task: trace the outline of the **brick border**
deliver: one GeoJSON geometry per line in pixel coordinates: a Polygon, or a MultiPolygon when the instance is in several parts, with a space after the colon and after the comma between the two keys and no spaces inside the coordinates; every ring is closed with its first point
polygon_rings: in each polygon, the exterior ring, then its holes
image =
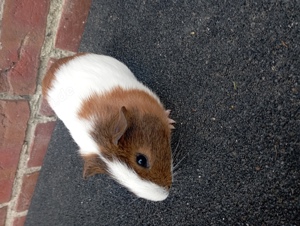
{"type": "Polygon", "coordinates": [[[92,0],[42,0],[38,1],[32,0],[4,0],[0,5],[0,123],[0,190],[5,192],[0,192],[0,226],[24,225],[30,203],[45,154],[55,125],[56,117],[51,109],[41,95],[41,81],[47,69],[56,59],[74,54],[78,49],[92,0]]]}

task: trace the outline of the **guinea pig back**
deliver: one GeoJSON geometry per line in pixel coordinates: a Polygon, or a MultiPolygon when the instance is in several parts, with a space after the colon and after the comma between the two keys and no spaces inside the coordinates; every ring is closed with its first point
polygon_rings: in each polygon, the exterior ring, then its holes
{"type": "Polygon", "coordinates": [[[149,89],[137,80],[130,70],[121,62],[109,56],[90,54],[78,54],[72,57],[60,59],[50,68],[43,81],[43,93],[52,108],[68,129],[72,137],[79,147],[79,152],[84,160],[84,176],[88,177],[98,173],[106,173],[139,197],[154,201],[160,201],[167,198],[172,181],[171,129],[173,121],[168,118],[168,112],[164,108],[158,97],[149,89]]]}

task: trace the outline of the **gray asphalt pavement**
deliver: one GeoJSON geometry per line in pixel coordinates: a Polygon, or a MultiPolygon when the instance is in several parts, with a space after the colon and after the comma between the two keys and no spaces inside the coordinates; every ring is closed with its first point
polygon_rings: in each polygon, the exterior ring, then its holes
{"type": "Polygon", "coordinates": [[[82,179],[82,161],[76,152],[77,148],[61,121],[56,126],[40,176],[27,218],[26,225],[217,225],[300,225],[300,70],[300,1],[242,1],[236,0],[210,1],[138,1],[126,0],[112,1],[94,0],[92,6],[80,50],[86,52],[91,52],[111,55],[127,64],[137,77],[159,95],[167,108],[172,109],[171,116],[177,122],[172,144],[175,155],[175,164],[179,162],[169,198],[162,202],[155,203],[139,199],[105,175],[98,175],[86,180],[82,179]]]}

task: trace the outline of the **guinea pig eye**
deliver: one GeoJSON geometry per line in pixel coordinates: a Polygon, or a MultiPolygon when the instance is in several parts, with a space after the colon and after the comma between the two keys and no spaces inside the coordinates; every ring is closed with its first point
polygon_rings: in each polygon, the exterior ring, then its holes
{"type": "Polygon", "coordinates": [[[137,164],[145,168],[148,168],[149,167],[147,158],[146,156],[142,154],[138,154],[136,157],[136,160],[137,164]]]}

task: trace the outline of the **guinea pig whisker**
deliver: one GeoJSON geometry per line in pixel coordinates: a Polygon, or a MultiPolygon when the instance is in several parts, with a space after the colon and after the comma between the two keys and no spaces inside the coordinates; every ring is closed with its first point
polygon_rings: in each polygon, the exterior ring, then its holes
{"type": "Polygon", "coordinates": [[[173,174],[173,183],[176,181],[178,181],[178,176],[181,176],[182,174],[182,172],[180,168],[176,170],[173,174]]]}
{"type": "Polygon", "coordinates": [[[179,148],[178,150],[179,147],[179,143],[180,145],[181,139],[183,137],[180,136],[175,148],[172,154],[173,159],[176,159],[177,158],[179,153],[179,148]]]}
{"type": "Polygon", "coordinates": [[[173,172],[177,170],[182,161],[187,157],[187,154],[185,155],[180,159],[182,160],[179,160],[173,168],[173,172]]]}
{"type": "Polygon", "coordinates": [[[138,197],[136,197],[132,200],[134,201],[132,201],[127,205],[129,206],[139,200],[141,199],[138,197]]]}

